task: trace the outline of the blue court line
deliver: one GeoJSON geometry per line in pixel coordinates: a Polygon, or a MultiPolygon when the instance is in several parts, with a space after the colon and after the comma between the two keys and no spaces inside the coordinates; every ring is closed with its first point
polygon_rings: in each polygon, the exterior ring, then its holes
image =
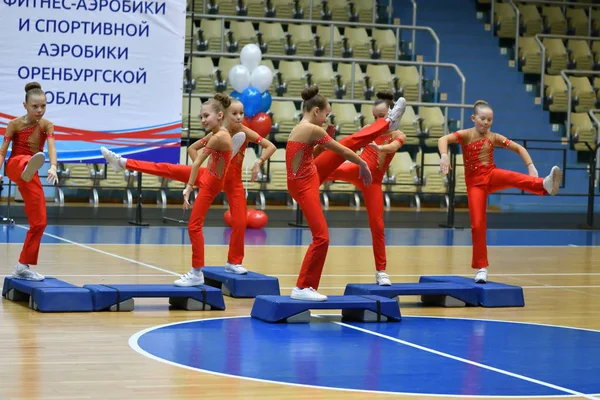
{"type": "Polygon", "coordinates": [[[367,334],[372,335],[407,346],[444,357],[472,365],[478,367],[523,380],[576,396],[583,397],[589,399],[596,400],[595,397],[580,392],[539,380],[494,367],[442,352],[426,347],[418,345],[413,343],[359,327],[347,324],[342,322],[332,321],[333,323],[347,328],[356,330],[367,334]]]}
{"type": "MultiPolygon", "coordinates": [[[[139,244],[160,245],[190,245],[187,227],[162,226],[140,227],[112,226],[67,226],[56,225],[47,227],[46,232],[66,239],[85,244],[126,244],[135,245],[139,244]]],[[[495,230],[488,230],[487,238],[488,246],[510,246],[521,247],[544,246],[600,246],[600,231],[582,230],[495,230]]],[[[386,246],[424,246],[447,247],[471,246],[471,231],[467,229],[463,230],[441,229],[386,229],[386,246]]],[[[267,228],[259,230],[246,229],[245,242],[246,246],[308,246],[312,239],[311,230],[296,228],[267,228]]],[[[366,228],[330,228],[330,246],[371,246],[371,231],[366,228]]],[[[225,246],[229,244],[231,228],[219,227],[204,227],[205,244],[209,246],[225,246]]],[[[25,232],[8,225],[0,226],[0,243],[24,243],[25,232]]],[[[60,243],[60,240],[45,235],[42,243],[60,243]]]]}

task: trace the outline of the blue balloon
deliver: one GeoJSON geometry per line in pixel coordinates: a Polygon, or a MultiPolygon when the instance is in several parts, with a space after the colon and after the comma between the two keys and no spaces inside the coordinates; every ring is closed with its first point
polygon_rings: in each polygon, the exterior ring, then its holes
{"type": "Polygon", "coordinates": [[[233,99],[237,99],[239,100],[241,96],[241,93],[237,92],[238,91],[235,91],[235,90],[230,93],[230,97],[235,98],[233,99]]]}
{"type": "Polygon", "coordinates": [[[241,95],[240,100],[244,107],[244,114],[248,117],[252,117],[258,113],[261,105],[261,94],[255,87],[249,87],[245,89],[241,95]]]}
{"type": "Polygon", "coordinates": [[[259,112],[265,112],[265,113],[270,109],[272,102],[272,97],[268,91],[266,91],[262,93],[261,98],[261,104],[259,110],[259,112]]]}

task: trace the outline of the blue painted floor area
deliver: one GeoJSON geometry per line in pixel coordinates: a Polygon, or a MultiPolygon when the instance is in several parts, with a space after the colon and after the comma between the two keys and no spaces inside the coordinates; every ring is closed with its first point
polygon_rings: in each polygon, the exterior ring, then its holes
{"type": "MultiPolygon", "coordinates": [[[[140,227],[110,226],[48,226],[42,243],[67,243],[64,239],[83,244],[113,244],[190,245],[187,227],[162,226],[140,227]]],[[[488,246],[600,246],[600,231],[574,230],[489,230],[487,236],[488,246]]],[[[463,230],[441,229],[386,229],[386,245],[391,246],[471,246],[471,231],[467,229],[463,230]]],[[[266,228],[261,230],[247,229],[245,237],[246,245],[295,246],[309,245],[312,237],[309,229],[291,228],[266,228]]],[[[371,231],[365,228],[331,228],[330,233],[330,245],[335,246],[371,246],[371,231]]],[[[204,231],[205,245],[228,245],[231,232],[231,228],[206,227],[204,231]]],[[[0,230],[0,243],[23,243],[27,230],[17,226],[1,225],[0,230]]]]}
{"type": "Polygon", "coordinates": [[[560,388],[588,394],[600,393],[600,365],[596,362],[600,354],[600,332],[548,326],[476,320],[418,317],[404,317],[400,323],[352,323],[345,327],[332,321],[338,318],[313,319],[310,324],[270,324],[252,318],[237,317],[174,324],[153,329],[133,337],[130,343],[134,349],[154,358],[178,365],[205,371],[282,383],[308,385],[329,388],[399,393],[452,395],[457,396],[557,396],[570,394],[560,388]],[[370,332],[375,332],[387,337],[376,336],[370,332]],[[395,339],[406,341],[399,344],[395,339]],[[367,331],[355,330],[353,326],[367,331]]]}

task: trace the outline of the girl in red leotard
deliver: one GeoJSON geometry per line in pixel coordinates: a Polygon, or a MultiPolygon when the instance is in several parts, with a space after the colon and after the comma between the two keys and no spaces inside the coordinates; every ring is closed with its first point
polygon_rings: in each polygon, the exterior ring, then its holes
{"type": "Polygon", "coordinates": [[[441,155],[440,167],[443,174],[447,174],[450,166],[447,153],[449,144],[458,142],[461,146],[463,152],[469,211],[471,222],[473,251],[472,256],[472,268],[478,270],[474,281],[478,283],[487,283],[488,268],[486,237],[486,221],[487,201],[490,193],[510,188],[515,188],[539,195],[555,195],[558,191],[562,178],[562,172],[559,167],[554,166],[549,175],[544,178],[538,177],[538,173],[529,154],[525,148],[501,135],[489,131],[493,121],[493,111],[489,104],[480,100],[475,103],[472,118],[475,126],[471,129],[462,130],[442,137],[438,140],[438,148],[441,155]],[[494,146],[501,146],[519,154],[527,167],[529,175],[496,168],[493,158],[494,146]]]}
{"type": "Polygon", "coordinates": [[[25,87],[25,98],[24,107],[27,111],[26,115],[10,121],[6,129],[4,140],[0,149],[0,169],[4,163],[10,142],[13,142],[11,154],[6,164],[6,173],[10,180],[16,183],[24,201],[24,208],[30,227],[27,233],[23,248],[18,262],[14,268],[13,278],[36,281],[44,281],[44,276],[30,269],[30,265],[37,265],[40,245],[47,221],[46,216],[46,205],[43,189],[37,171],[45,164],[45,156],[43,152],[44,142],[48,142],[48,153],[51,165],[48,171],[47,182],[53,184],[57,183],[57,158],[54,140],[54,125],[48,120],[43,118],[46,111],[46,96],[38,82],[30,82],[25,87]]]}
{"type": "MultiPolygon", "coordinates": [[[[368,165],[374,179],[370,186],[366,186],[358,179],[359,171],[357,164],[345,163],[329,175],[328,180],[336,180],[350,182],[362,192],[366,207],[372,236],[372,242],[375,261],[377,284],[384,286],[392,285],[389,276],[386,272],[386,252],[383,213],[384,209],[382,182],[388,167],[396,153],[406,140],[406,136],[400,131],[395,130],[381,133],[377,138],[364,149],[360,156],[368,165]]],[[[373,115],[376,120],[384,118],[390,110],[394,108],[393,96],[392,92],[379,92],[373,107],[373,115]]]]}
{"type": "Polygon", "coordinates": [[[313,236],[313,240],[306,253],[297,282],[291,293],[292,298],[301,300],[324,301],[328,298],[318,293],[317,290],[328,249],[329,241],[328,227],[321,208],[319,188],[320,184],[313,158],[313,150],[316,145],[322,145],[359,166],[359,179],[363,180],[367,187],[371,181],[371,176],[366,162],[358,157],[354,152],[335,141],[321,127],[325,121],[331,109],[329,103],[323,96],[318,94],[318,88],[314,86],[302,90],[303,106],[303,118],[290,134],[286,148],[286,164],[288,189],[291,195],[297,202],[305,216],[313,236]]]}
{"type": "MultiPolygon", "coordinates": [[[[261,164],[270,158],[277,148],[268,140],[263,138],[254,131],[242,125],[244,114],[243,104],[238,100],[230,99],[231,103],[226,110],[226,118],[224,126],[230,133],[239,132],[232,136],[233,150],[233,157],[227,172],[223,189],[227,197],[232,218],[232,231],[230,239],[228,257],[225,268],[226,273],[244,274],[248,272],[242,265],[244,254],[244,238],[246,227],[247,214],[245,193],[242,182],[242,167],[248,142],[258,143],[263,149],[261,156],[257,159],[252,168],[251,182],[257,179],[261,164]]],[[[181,165],[166,163],[156,163],[129,159],[121,157],[105,148],[101,148],[102,153],[117,173],[126,169],[154,175],[186,183],[192,169],[191,165],[181,165]]],[[[211,131],[207,136],[195,142],[187,150],[193,162],[198,156],[198,151],[204,148],[213,135],[211,131]]],[[[196,186],[207,168],[200,168],[196,186]]]]}

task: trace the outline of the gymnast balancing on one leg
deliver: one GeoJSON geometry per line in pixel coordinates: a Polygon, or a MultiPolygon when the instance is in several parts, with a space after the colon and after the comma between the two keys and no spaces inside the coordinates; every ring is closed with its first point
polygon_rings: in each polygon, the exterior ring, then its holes
{"type": "Polygon", "coordinates": [[[486,236],[486,212],[488,196],[491,193],[510,188],[515,188],[539,195],[555,195],[558,191],[562,178],[562,172],[559,167],[555,166],[551,169],[550,174],[544,178],[539,178],[538,173],[529,154],[525,148],[501,135],[489,131],[493,121],[493,111],[489,104],[480,100],[475,103],[472,118],[475,128],[463,130],[441,137],[438,141],[438,148],[441,155],[440,167],[443,174],[448,174],[450,165],[447,152],[449,144],[458,142],[462,148],[464,159],[465,178],[467,189],[468,202],[472,233],[472,268],[478,270],[475,279],[476,283],[487,283],[488,268],[486,236]],[[496,168],[493,158],[494,146],[501,146],[519,154],[528,168],[529,175],[496,168]]]}
{"type": "MultiPolygon", "coordinates": [[[[386,270],[387,265],[383,214],[384,208],[382,182],[388,167],[396,153],[406,140],[406,136],[399,130],[383,132],[360,153],[360,158],[366,161],[373,176],[373,183],[369,186],[365,186],[358,178],[359,170],[358,165],[346,162],[329,175],[328,180],[335,180],[348,182],[353,184],[362,192],[367,212],[372,238],[372,242],[376,271],[376,283],[383,286],[390,286],[391,282],[386,270]]],[[[392,92],[379,92],[373,107],[373,115],[376,120],[387,116],[389,111],[394,108],[393,96],[392,92]]]]}
{"type": "Polygon", "coordinates": [[[365,187],[371,183],[371,175],[366,162],[358,157],[355,152],[340,144],[331,138],[326,131],[321,128],[330,112],[331,108],[326,98],[318,94],[318,88],[313,86],[302,91],[303,105],[303,118],[291,132],[286,147],[286,158],[287,184],[290,195],[296,200],[306,219],[312,234],[313,239],[305,255],[297,282],[291,293],[291,298],[300,300],[319,301],[324,301],[328,298],[317,291],[322,271],[327,255],[329,244],[329,236],[327,223],[324,217],[321,205],[319,188],[320,184],[313,157],[314,146],[320,144],[338,154],[343,158],[359,165],[359,179],[364,181],[365,187]]]}
{"type": "Polygon", "coordinates": [[[22,251],[18,263],[14,266],[13,278],[35,281],[41,281],[46,278],[29,267],[37,264],[40,245],[47,221],[46,216],[46,206],[44,192],[37,171],[45,164],[45,156],[43,152],[44,142],[48,142],[48,152],[51,166],[48,171],[47,182],[53,184],[57,183],[57,155],[54,140],[54,125],[48,120],[43,118],[46,111],[46,96],[38,82],[30,82],[25,87],[25,101],[23,105],[27,112],[24,116],[14,119],[8,123],[0,151],[0,169],[4,163],[10,142],[13,142],[11,153],[6,165],[6,173],[9,179],[16,183],[24,201],[24,208],[30,228],[27,233],[22,251]]]}
{"type": "MultiPolygon", "coordinates": [[[[246,147],[249,142],[259,143],[262,148],[262,154],[253,165],[251,175],[251,181],[255,181],[260,171],[260,166],[273,155],[276,149],[274,145],[267,139],[263,138],[254,131],[242,125],[244,117],[243,104],[237,100],[231,99],[231,104],[226,111],[226,120],[224,125],[229,132],[239,132],[232,137],[233,147],[233,158],[227,171],[224,187],[224,191],[227,197],[232,217],[232,231],[230,239],[228,257],[225,268],[226,272],[241,274],[247,273],[246,269],[241,265],[244,257],[244,239],[247,218],[246,199],[242,181],[242,168],[246,147]]],[[[186,183],[192,169],[191,165],[182,165],[166,163],[156,163],[129,159],[121,157],[105,148],[101,148],[102,154],[117,173],[126,169],[154,175],[186,183]]],[[[195,142],[187,149],[192,162],[198,157],[198,151],[205,147],[214,133],[210,132],[205,138],[195,142]]],[[[200,168],[197,179],[198,183],[202,175],[206,172],[206,168],[200,168]]]]}
{"type": "Polygon", "coordinates": [[[194,160],[186,186],[183,192],[184,202],[184,210],[190,208],[189,197],[197,182],[200,167],[205,160],[209,158],[206,170],[200,178],[199,189],[188,224],[188,231],[192,247],[192,267],[190,271],[174,282],[176,286],[196,286],[204,283],[204,277],[201,269],[204,265],[204,238],[202,228],[207,213],[216,196],[223,190],[226,174],[231,161],[233,145],[230,133],[223,126],[225,111],[230,106],[230,99],[226,96],[217,93],[214,98],[203,104],[201,108],[201,122],[207,132],[213,132],[212,136],[200,155],[194,160]]]}

